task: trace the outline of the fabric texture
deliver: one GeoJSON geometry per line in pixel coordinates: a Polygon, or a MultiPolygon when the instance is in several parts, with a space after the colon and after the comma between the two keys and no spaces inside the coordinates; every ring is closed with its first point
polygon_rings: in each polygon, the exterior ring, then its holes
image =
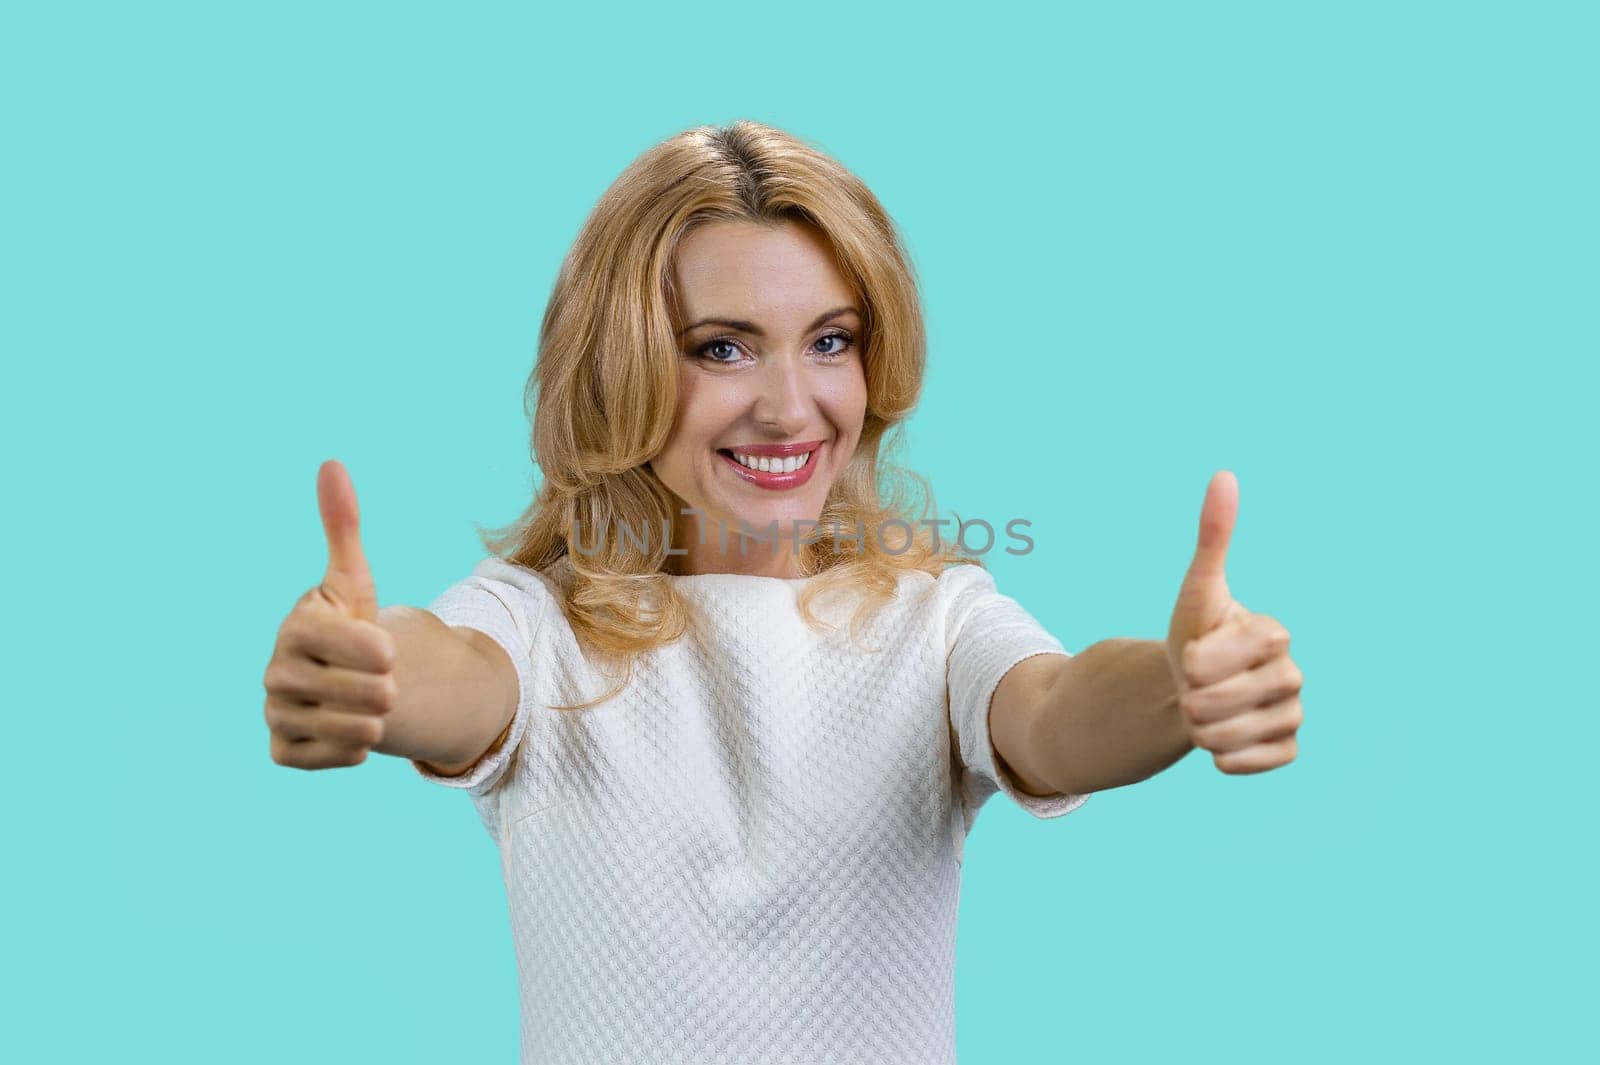
{"type": "Polygon", "coordinates": [[[954,949],[964,840],[988,797],[1000,791],[1036,818],[1056,818],[1081,806],[1087,795],[1030,796],[999,768],[988,729],[989,700],[1007,669],[1031,655],[1069,653],[978,565],[902,575],[897,596],[851,641],[849,596],[823,598],[817,612],[837,627],[820,631],[808,626],[795,605],[806,581],[714,573],[671,578],[694,607],[690,630],[678,642],[641,657],[626,689],[588,711],[551,710],[601,694],[615,683],[587,660],[560,608],[560,588],[572,575],[566,560],[538,572],[491,556],[428,607],[449,624],[477,629],[494,639],[515,661],[521,694],[508,740],[464,774],[445,777],[413,763],[423,778],[468,792],[500,853],[520,982],[523,1063],[814,1063],[955,1062],[954,949]]]}

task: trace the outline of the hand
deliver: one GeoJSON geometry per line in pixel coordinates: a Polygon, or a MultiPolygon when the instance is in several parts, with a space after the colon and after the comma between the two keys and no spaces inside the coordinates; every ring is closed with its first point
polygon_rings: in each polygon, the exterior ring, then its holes
{"type": "Polygon", "coordinates": [[[1210,481],[1203,506],[1197,550],[1181,587],[1169,628],[1166,653],[1179,689],[1179,707],[1196,747],[1211,751],[1216,768],[1230,774],[1258,773],[1286,764],[1297,756],[1297,731],[1304,717],[1300,699],[1302,673],[1288,655],[1289,633],[1282,624],[1268,615],[1251,613],[1231,597],[1224,578],[1225,557],[1237,514],[1239,485],[1231,473],[1223,470],[1210,481]]]}
{"type": "Polygon", "coordinates": [[[321,584],[302,595],[280,627],[276,647],[265,672],[265,716],[271,735],[271,756],[279,764],[308,770],[360,764],[384,736],[384,716],[398,697],[395,676],[396,649],[392,635],[378,625],[377,595],[360,543],[358,510],[354,489],[342,464],[331,459],[320,468],[318,478],[319,507],[329,550],[329,564],[321,584]]]}

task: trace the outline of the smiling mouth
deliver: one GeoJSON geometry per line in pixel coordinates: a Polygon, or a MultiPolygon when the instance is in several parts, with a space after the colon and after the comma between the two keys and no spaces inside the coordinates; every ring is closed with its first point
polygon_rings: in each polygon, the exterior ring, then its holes
{"type": "Polygon", "coordinates": [[[761,450],[787,453],[760,455],[729,448],[717,449],[717,453],[728,466],[746,482],[768,489],[786,489],[800,486],[809,480],[816,465],[821,442],[792,446],[762,446],[761,450]]]}
{"type": "Polygon", "coordinates": [[[720,449],[720,453],[732,457],[746,468],[757,472],[774,473],[791,473],[807,465],[815,449],[788,456],[765,456],[751,455],[731,449],[720,449]]]}

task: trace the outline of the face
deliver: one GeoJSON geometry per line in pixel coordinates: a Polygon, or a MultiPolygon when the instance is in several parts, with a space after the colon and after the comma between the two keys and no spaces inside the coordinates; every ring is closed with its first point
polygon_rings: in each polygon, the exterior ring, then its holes
{"type": "MultiPolygon", "coordinates": [[[[671,437],[650,464],[662,482],[707,523],[706,546],[699,545],[700,526],[694,515],[683,517],[674,545],[690,552],[680,561],[687,572],[742,568],[723,558],[715,521],[727,523],[729,552],[737,559],[739,521],[761,531],[775,520],[792,553],[792,522],[817,521],[832,484],[854,453],[861,434],[867,398],[861,351],[864,308],[836,267],[826,240],[814,227],[791,221],[776,226],[720,222],[699,226],[680,243],[674,269],[681,305],[678,403],[671,437]]],[[[765,548],[749,560],[757,570],[772,557],[765,548]]]]}

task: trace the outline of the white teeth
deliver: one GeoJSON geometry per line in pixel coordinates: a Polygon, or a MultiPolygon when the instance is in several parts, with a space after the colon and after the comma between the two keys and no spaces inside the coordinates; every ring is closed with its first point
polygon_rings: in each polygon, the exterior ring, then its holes
{"type": "Polygon", "coordinates": [[[777,473],[790,473],[806,465],[812,453],[807,453],[779,458],[755,457],[733,452],[735,459],[746,467],[762,472],[777,473]]]}

